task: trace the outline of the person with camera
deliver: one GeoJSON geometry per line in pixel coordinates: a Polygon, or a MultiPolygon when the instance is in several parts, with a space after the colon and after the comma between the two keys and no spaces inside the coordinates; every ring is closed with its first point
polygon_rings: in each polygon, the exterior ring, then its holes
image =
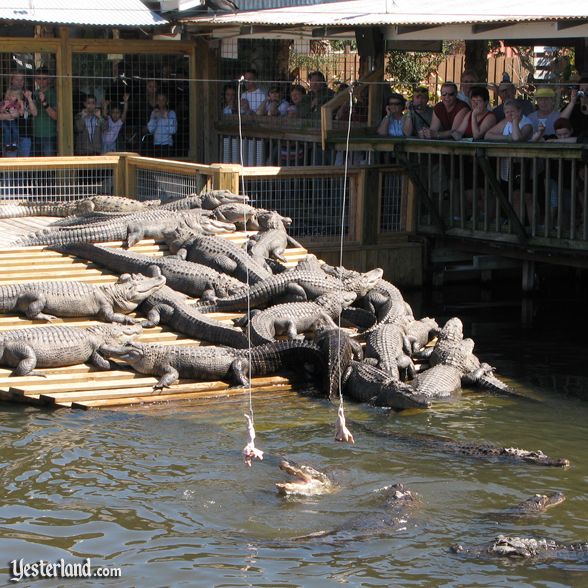
{"type": "Polygon", "coordinates": [[[76,141],[76,146],[75,151],[77,155],[100,155],[102,150],[102,136],[104,125],[104,120],[102,117],[101,110],[96,104],[96,99],[94,95],[88,94],[84,102],[84,109],[76,115],[75,119],[76,141]]]}
{"type": "Polygon", "coordinates": [[[281,96],[281,89],[277,86],[273,86],[269,88],[267,96],[257,109],[256,114],[263,116],[286,116],[288,111],[288,104],[281,96]]]}
{"type": "Polygon", "coordinates": [[[571,92],[571,96],[569,104],[561,111],[560,118],[568,119],[574,132],[574,136],[583,135],[588,135],[588,78],[582,78],[577,88],[573,88],[571,92]]]}
{"type": "Polygon", "coordinates": [[[426,127],[430,127],[432,120],[433,108],[428,105],[429,97],[428,87],[421,86],[416,88],[413,93],[413,97],[408,106],[408,111],[404,114],[403,130],[406,137],[419,136],[419,132],[426,127]]]}

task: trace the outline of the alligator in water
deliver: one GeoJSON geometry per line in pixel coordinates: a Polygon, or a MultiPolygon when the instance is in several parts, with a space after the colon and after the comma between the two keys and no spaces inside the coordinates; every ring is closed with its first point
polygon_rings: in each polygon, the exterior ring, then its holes
{"type": "Polygon", "coordinates": [[[308,465],[299,464],[291,460],[282,459],[279,465],[280,469],[296,479],[285,482],[280,482],[275,484],[279,494],[289,496],[295,495],[302,496],[313,496],[325,494],[333,492],[335,486],[329,477],[325,474],[308,465]]]}
{"type": "Polygon", "coordinates": [[[336,543],[366,540],[378,536],[386,536],[392,533],[404,530],[410,525],[413,513],[420,504],[417,495],[400,484],[394,484],[377,492],[378,497],[383,496],[383,504],[373,507],[369,511],[356,516],[335,529],[326,531],[319,531],[303,536],[293,538],[294,541],[305,541],[310,540],[328,543],[336,543]]]}
{"type": "Polygon", "coordinates": [[[0,203],[0,218],[11,218],[35,216],[54,216],[63,217],[88,215],[93,212],[126,213],[140,211],[160,204],[160,200],[138,201],[130,198],[117,196],[98,195],[71,202],[60,202],[56,201],[33,203],[29,201],[5,201],[0,203]]]}
{"type": "Polygon", "coordinates": [[[134,319],[125,315],[135,310],[140,303],[165,285],[165,278],[161,276],[146,277],[140,274],[123,274],[115,283],[98,286],[91,285],[84,282],[66,281],[53,281],[0,285],[0,313],[20,312],[33,320],[52,320],[58,317],[71,317],[94,316],[107,322],[134,323],[134,319]]]}
{"type": "Polygon", "coordinates": [[[179,226],[186,226],[193,232],[197,232],[201,234],[217,234],[235,231],[234,225],[220,222],[205,215],[201,210],[171,211],[157,207],[150,210],[130,214],[107,221],[68,227],[51,227],[21,238],[11,244],[12,246],[23,247],[41,245],[62,245],[72,243],[86,243],[115,241],[122,240],[126,247],[130,247],[143,238],[151,238],[162,241],[165,233],[179,226]]]}
{"type": "Polygon", "coordinates": [[[85,328],[69,326],[51,326],[13,330],[0,333],[0,364],[15,368],[11,375],[20,376],[31,374],[35,368],[63,367],[88,362],[102,370],[109,370],[112,364],[100,354],[101,347],[108,344],[125,344],[133,340],[142,330],[140,325],[101,324],[85,328]]]}
{"type": "Polygon", "coordinates": [[[498,535],[495,539],[486,543],[472,546],[457,544],[451,546],[451,551],[458,554],[469,557],[486,559],[496,557],[503,557],[521,559],[548,560],[553,559],[573,561],[588,562],[588,542],[579,543],[563,544],[550,539],[541,538],[498,535]]]}
{"type": "Polygon", "coordinates": [[[258,308],[277,303],[313,300],[328,292],[334,292],[342,290],[355,292],[359,296],[363,296],[378,283],[381,278],[383,271],[379,268],[349,277],[345,277],[341,280],[314,270],[294,268],[290,270],[267,278],[254,284],[248,289],[244,287],[240,293],[219,300],[214,304],[198,304],[197,308],[202,312],[212,312],[242,310],[249,308],[258,308]]]}
{"type": "Polygon", "coordinates": [[[51,247],[55,250],[65,254],[76,256],[82,259],[92,261],[119,274],[126,273],[139,273],[153,275],[154,266],[158,267],[161,275],[165,276],[167,285],[175,290],[194,297],[202,297],[207,300],[216,300],[216,297],[223,297],[243,289],[242,282],[203,265],[185,261],[175,256],[150,256],[130,251],[109,248],[104,246],[82,243],[51,247]]]}
{"type": "Polygon", "coordinates": [[[102,347],[103,355],[124,360],[140,373],[159,376],[159,381],[154,385],[154,389],[161,389],[170,386],[180,378],[204,380],[227,380],[241,386],[248,386],[248,372],[252,377],[272,374],[284,368],[293,366],[299,370],[304,363],[311,363],[318,374],[325,367],[322,352],[314,345],[301,341],[281,341],[255,347],[248,350],[212,346],[197,347],[132,343],[122,346],[111,345],[102,347]]]}
{"type": "Polygon", "coordinates": [[[557,491],[544,494],[536,494],[514,506],[498,512],[488,513],[484,518],[521,518],[528,517],[540,514],[547,510],[563,503],[566,499],[565,493],[557,491]]]}
{"type": "Polygon", "coordinates": [[[356,297],[355,292],[337,291],[324,294],[311,302],[288,303],[276,305],[262,311],[258,311],[251,319],[249,327],[252,341],[256,345],[272,342],[277,336],[284,335],[291,339],[299,338],[299,333],[308,332],[313,332],[318,329],[331,328],[338,328],[334,320],[340,315],[343,308],[350,306],[356,297]]]}
{"type": "Polygon", "coordinates": [[[474,458],[483,459],[530,463],[535,465],[557,467],[567,467],[571,464],[567,458],[552,458],[540,451],[532,451],[511,447],[506,447],[489,444],[458,441],[442,436],[414,433],[410,434],[393,431],[387,431],[377,430],[362,423],[354,422],[353,427],[375,436],[406,444],[412,447],[421,448],[446,454],[451,454],[474,458]]]}

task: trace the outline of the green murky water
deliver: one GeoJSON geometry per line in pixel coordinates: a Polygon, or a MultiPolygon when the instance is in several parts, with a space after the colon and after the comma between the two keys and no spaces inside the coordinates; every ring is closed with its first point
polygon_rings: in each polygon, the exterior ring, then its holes
{"type": "MultiPolygon", "coordinates": [[[[332,442],[336,410],[325,402],[293,394],[254,400],[258,445],[268,453],[265,461],[244,468],[239,454],[245,442],[244,398],[229,402],[109,411],[41,411],[4,405],[0,414],[0,471],[3,489],[0,507],[1,584],[9,584],[6,562],[13,559],[79,562],[89,557],[94,565],[121,567],[122,579],[92,580],[93,585],[143,586],[580,586],[588,583],[587,562],[528,562],[464,560],[448,551],[452,543],[481,543],[501,533],[547,536],[563,542],[588,540],[588,430],[588,402],[569,393],[588,393],[585,334],[576,329],[587,318],[578,301],[544,303],[537,311],[533,328],[520,327],[518,307],[467,308],[455,302],[426,309],[441,320],[453,314],[464,317],[466,332],[476,340],[479,355],[497,368],[518,389],[542,400],[536,403],[475,394],[426,412],[392,414],[358,405],[347,405],[347,421],[364,423],[380,431],[425,432],[545,451],[549,455],[571,459],[573,466],[565,470],[478,460],[432,452],[356,430],[355,447],[332,442]],[[334,528],[360,513],[369,514],[378,503],[378,489],[398,481],[419,494],[422,504],[393,534],[333,543],[291,540],[296,536],[334,528]],[[337,482],[338,491],[328,496],[286,500],[275,494],[274,483],[285,478],[276,465],[281,454],[328,471],[337,482]],[[535,518],[505,519],[494,514],[537,492],[564,490],[567,502],[535,518]]],[[[76,580],[43,580],[42,584],[24,580],[19,585],[77,586],[76,580]]]]}

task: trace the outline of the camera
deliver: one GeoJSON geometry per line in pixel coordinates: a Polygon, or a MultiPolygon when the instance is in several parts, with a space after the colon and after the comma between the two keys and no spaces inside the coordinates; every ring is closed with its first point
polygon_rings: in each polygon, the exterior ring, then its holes
{"type": "Polygon", "coordinates": [[[577,97],[580,98],[582,98],[586,96],[585,91],[581,90],[580,89],[577,93],[577,97]]]}

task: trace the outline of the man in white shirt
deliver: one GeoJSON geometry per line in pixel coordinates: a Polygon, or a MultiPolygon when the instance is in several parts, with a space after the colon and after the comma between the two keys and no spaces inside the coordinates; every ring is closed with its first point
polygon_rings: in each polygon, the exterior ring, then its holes
{"type": "Polygon", "coordinates": [[[256,81],[257,79],[257,72],[253,69],[249,69],[244,73],[245,85],[245,91],[241,95],[241,114],[255,114],[262,103],[266,98],[266,95],[264,91],[257,87],[256,81]]]}

